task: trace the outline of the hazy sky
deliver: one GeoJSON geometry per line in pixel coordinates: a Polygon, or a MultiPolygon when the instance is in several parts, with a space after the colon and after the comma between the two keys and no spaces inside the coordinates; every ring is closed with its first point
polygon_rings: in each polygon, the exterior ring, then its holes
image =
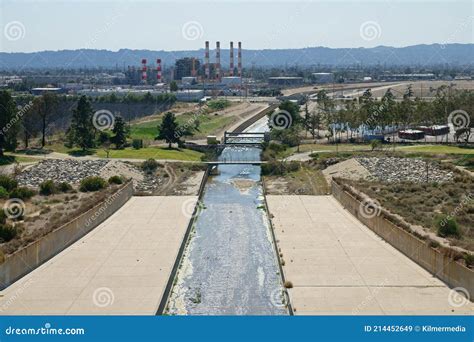
{"type": "Polygon", "coordinates": [[[117,50],[121,48],[163,50],[191,50],[203,47],[205,40],[215,41],[220,40],[225,48],[230,40],[243,42],[244,48],[297,48],[315,46],[340,47],[406,46],[423,43],[473,43],[474,31],[474,2],[470,0],[464,1],[390,1],[386,0],[372,1],[221,1],[73,1],[52,1],[0,0],[0,51],[17,52],[87,48],[117,50]]]}

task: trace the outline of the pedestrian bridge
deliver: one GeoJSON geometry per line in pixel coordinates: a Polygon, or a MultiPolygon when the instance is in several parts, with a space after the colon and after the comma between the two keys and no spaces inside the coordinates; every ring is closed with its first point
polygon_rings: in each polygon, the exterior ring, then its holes
{"type": "Polygon", "coordinates": [[[207,162],[205,163],[212,166],[225,165],[259,165],[267,163],[267,161],[263,161],[257,160],[253,161],[245,160],[222,160],[218,161],[207,162]]]}
{"type": "Polygon", "coordinates": [[[268,140],[268,133],[262,132],[227,132],[227,130],[224,134],[224,144],[228,145],[232,144],[233,145],[258,145],[263,143],[263,142],[268,140]]]}

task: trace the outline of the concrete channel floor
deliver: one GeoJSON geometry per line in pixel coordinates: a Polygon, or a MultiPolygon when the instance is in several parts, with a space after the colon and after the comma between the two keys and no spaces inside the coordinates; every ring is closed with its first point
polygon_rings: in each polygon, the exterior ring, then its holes
{"type": "Polygon", "coordinates": [[[266,196],[275,231],[277,242],[285,261],[284,272],[286,279],[292,282],[293,288],[289,290],[290,300],[298,315],[424,315],[473,314],[474,308],[473,303],[465,300],[439,280],[383,240],[349,213],[331,196],[266,196]]]}
{"type": "Polygon", "coordinates": [[[104,314],[155,315],[190,219],[186,213],[191,212],[197,200],[196,196],[155,196],[153,197],[133,197],[113,215],[81,239],[12,285],[0,292],[0,315],[14,314],[19,315],[100,315],[104,314]]]}

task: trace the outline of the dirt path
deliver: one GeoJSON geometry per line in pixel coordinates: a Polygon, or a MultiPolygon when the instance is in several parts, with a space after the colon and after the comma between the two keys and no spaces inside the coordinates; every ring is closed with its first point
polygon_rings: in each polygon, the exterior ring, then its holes
{"type": "Polygon", "coordinates": [[[165,194],[169,191],[174,187],[178,177],[177,176],[174,170],[170,165],[166,164],[164,166],[164,170],[167,174],[168,176],[168,180],[166,184],[162,187],[162,193],[165,194]]]}

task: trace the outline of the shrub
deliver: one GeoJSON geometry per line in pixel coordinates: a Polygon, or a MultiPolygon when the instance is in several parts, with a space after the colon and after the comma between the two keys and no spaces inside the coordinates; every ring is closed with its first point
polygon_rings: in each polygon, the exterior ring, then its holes
{"type": "Polygon", "coordinates": [[[467,267],[471,267],[474,266],[474,255],[472,254],[468,254],[468,253],[464,255],[464,259],[467,267]]]}
{"type": "Polygon", "coordinates": [[[39,187],[40,188],[39,192],[41,195],[48,196],[54,194],[58,192],[58,189],[54,182],[51,180],[46,180],[41,183],[39,187]]]}
{"type": "Polygon", "coordinates": [[[18,185],[17,181],[10,177],[5,175],[0,175],[0,186],[7,190],[9,192],[16,188],[18,185]]]}
{"type": "Polygon", "coordinates": [[[271,161],[267,163],[261,165],[261,171],[263,175],[284,175],[287,173],[298,171],[300,167],[300,163],[295,161],[285,162],[275,161],[271,161]]]}
{"type": "Polygon", "coordinates": [[[20,187],[13,189],[10,193],[10,198],[17,198],[23,200],[27,200],[34,196],[36,193],[35,191],[30,189],[26,187],[20,187]]]}
{"type": "Polygon", "coordinates": [[[64,193],[69,192],[73,190],[73,188],[69,183],[65,182],[61,182],[57,187],[59,191],[64,193]]]}
{"type": "Polygon", "coordinates": [[[231,104],[231,102],[227,100],[219,99],[215,100],[209,101],[208,102],[207,104],[210,109],[215,110],[220,110],[225,109],[225,108],[230,106],[231,104]]]}
{"type": "Polygon", "coordinates": [[[284,287],[287,288],[293,288],[293,285],[291,281],[285,281],[284,283],[284,287]]]}
{"type": "Polygon", "coordinates": [[[381,141],[377,139],[372,139],[374,140],[370,140],[370,143],[372,151],[376,150],[377,149],[381,146],[381,141]]]}
{"type": "Polygon", "coordinates": [[[442,237],[451,237],[460,238],[462,234],[455,219],[448,216],[444,216],[443,218],[442,216],[437,218],[436,222],[436,226],[438,231],[438,235],[442,237]]]}
{"type": "Polygon", "coordinates": [[[132,142],[132,147],[135,149],[139,149],[143,148],[143,140],[141,139],[133,139],[132,142]]]}
{"type": "Polygon", "coordinates": [[[143,162],[141,166],[144,172],[151,174],[151,173],[155,172],[159,165],[156,161],[156,160],[151,158],[143,162]]]}
{"type": "Polygon", "coordinates": [[[0,242],[7,242],[11,240],[16,237],[17,233],[17,229],[9,225],[3,224],[1,225],[0,226],[0,242]]]}
{"type": "Polygon", "coordinates": [[[8,198],[9,195],[7,190],[2,186],[0,186],[0,199],[4,199],[8,198]]]}
{"type": "Polygon", "coordinates": [[[282,152],[286,150],[287,146],[282,144],[279,144],[274,142],[270,142],[268,146],[268,150],[269,149],[276,152],[282,152]]]}
{"type": "Polygon", "coordinates": [[[113,176],[108,179],[108,183],[111,184],[122,184],[123,182],[123,178],[119,176],[115,175],[116,176],[113,176]]]}
{"type": "Polygon", "coordinates": [[[106,187],[107,185],[106,181],[103,178],[95,176],[91,176],[83,179],[80,184],[80,191],[85,192],[91,192],[100,190],[106,187]]]}

